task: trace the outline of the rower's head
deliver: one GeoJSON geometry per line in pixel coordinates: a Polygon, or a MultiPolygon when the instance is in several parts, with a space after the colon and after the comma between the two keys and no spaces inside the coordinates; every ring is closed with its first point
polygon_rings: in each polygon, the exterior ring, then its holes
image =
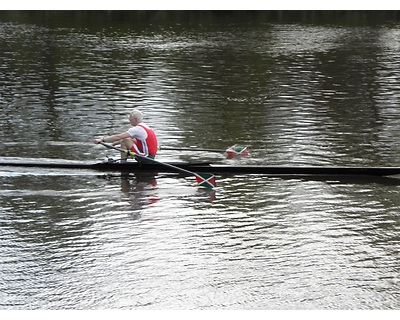
{"type": "Polygon", "coordinates": [[[136,126],[138,124],[142,122],[143,122],[143,115],[139,110],[135,109],[134,110],[133,109],[129,115],[129,119],[132,125],[136,126]]]}

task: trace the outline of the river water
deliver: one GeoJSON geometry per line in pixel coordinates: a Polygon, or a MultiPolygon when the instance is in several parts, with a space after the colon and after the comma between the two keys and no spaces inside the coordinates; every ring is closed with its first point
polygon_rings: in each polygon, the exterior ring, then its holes
{"type": "MultiPolygon", "coordinates": [[[[225,149],[234,144],[247,145],[251,151],[248,157],[229,159],[217,153],[160,150],[157,160],[204,160],[227,164],[379,166],[399,166],[400,116],[400,23],[355,23],[273,20],[249,14],[233,19],[227,14],[187,14],[127,13],[118,19],[111,13],[51,13],[3,12],[0,16],[0,108],[1,157],[56,158],[74,160],[102,160],[117,153],[91,143],[92,138],[125,131],[129,126],[127,116],[132,107],[138,107],[145,113],[145,120],[156,132],[161,146],[225,149]]],[[[217,176],[217,188],[213,191],[196,186],[194,179],[162,173],[154,178],[73,170],[15,169],[1,167],[0,175],[0,309],[396,309],[400,308],[399,273],[399,244],[400,178],[364,178],[268,177],[260,175],[217,176]]]]}

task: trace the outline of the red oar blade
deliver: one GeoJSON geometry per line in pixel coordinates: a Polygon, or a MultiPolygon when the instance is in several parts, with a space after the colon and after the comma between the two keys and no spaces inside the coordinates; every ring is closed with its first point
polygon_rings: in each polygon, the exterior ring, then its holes
{"type": "Polygon", "coordinates": [[[232,158],[238,155],[242,155],[247,156],[248,154],[248,148],[244,146],[241,146],[235,145],[230,147],[226,150],[227,156],[228,158],[232,158]]]}
{"type": "Polygon", "coordinates": [[[217,185],[215,183],[215,179],[214,175],[207,173],[196,173],[195,176],[198,183],[201,186],[212,189],[213,188],[217,185]]]}

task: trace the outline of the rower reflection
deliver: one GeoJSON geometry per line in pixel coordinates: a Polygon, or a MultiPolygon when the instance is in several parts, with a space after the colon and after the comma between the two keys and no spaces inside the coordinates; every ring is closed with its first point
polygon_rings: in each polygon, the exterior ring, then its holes
{"type": "Polygon", "coordinates": [[[157,193],[157,181],[154,174],[150,173],[137,173],[133,175],[130,175],[124,172],[121,176],[121,191],[125,193],[129,197],[129,201],[131,204],[132,209],[142,209],[147,206],[151,205],[155,203],[159,200],[157,193]]]}

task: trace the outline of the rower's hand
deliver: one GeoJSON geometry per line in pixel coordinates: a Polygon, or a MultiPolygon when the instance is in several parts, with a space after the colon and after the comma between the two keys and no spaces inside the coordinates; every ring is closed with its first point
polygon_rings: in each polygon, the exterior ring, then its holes
{"type": "Polygon", "coordinates": [[[94,139],[93,142],[94,144],[98,144],[104,140],[102,139],[94,139]]]}

